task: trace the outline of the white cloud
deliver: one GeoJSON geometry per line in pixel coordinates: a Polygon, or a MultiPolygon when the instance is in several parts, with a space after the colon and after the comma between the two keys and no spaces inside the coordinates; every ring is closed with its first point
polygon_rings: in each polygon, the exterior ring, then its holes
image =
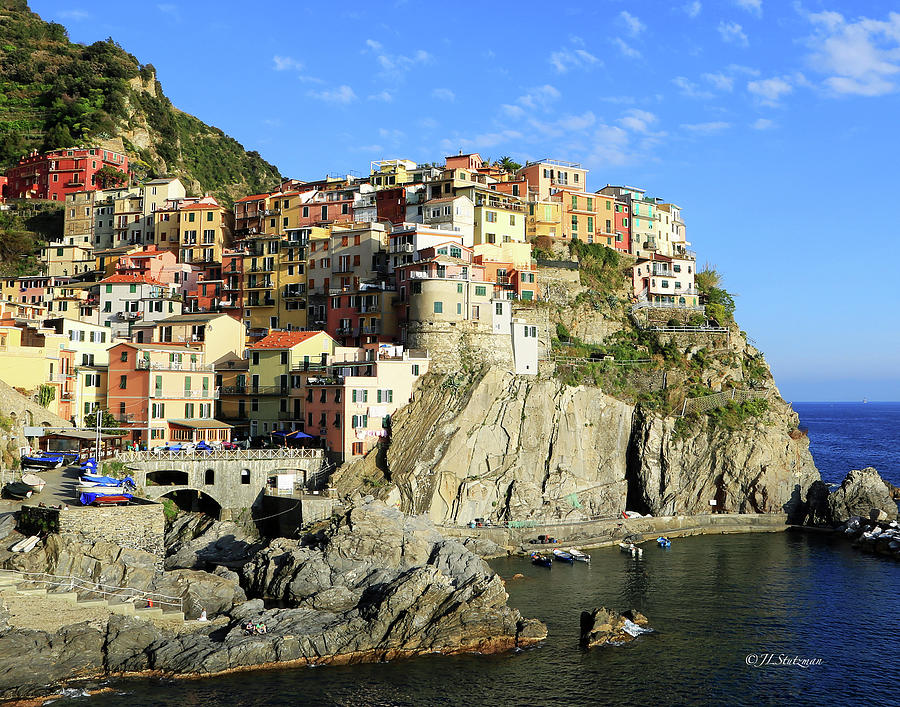
{"type": "Polygon", "coordinates": [[[702,8],[702,4],[697,0],[693,0],[682,7],[682,10],[691,18],[697,17],[700,13],[702,8]]]}
{"type": "Polygon", "coordinates": [[[359,152],[384,153],[384,146],[377,144],[371,144],[369,145],[362,145],[351,148],[355,151],[359,152]]]}
{"type": "Polygon", "coordinates": [[[619,37],[615,37],[613,41],[623,55],[629,58],[640,58],[641,54],[639,51],[631,47],[619,37]]]}
{"type": "Polygon", "coordinates": [[[767,130],[775,127],[776,125],[772,120],[764,118],[759,118],[750,126],[756,130],[767,130]]]}
{"type": "Polygon", "coordinates": [[[897,87],[896,79],[900,69],[900,13],[890,12],[886,21],[861,18],[853,22],[847,22],[841,14],[834,12],[822,12],[808,15],[808,19],[815,26],[815,35],[808,40],[813,52],[809,59],[813,68],[821,73],[828,75],[824,82],[826,87],[835,94],[870,96],[878,96],[893,92],[897,87]]]}
{"type": "Polygon", "coordinates": [[[427,129],[433,129],[439,126],[438,121],[429,117],[427,117],[420,120],[419,123],[420,126],[427,129]]]}
{"type": "Polygon", "coordinates": [[[623,117],[618,120],[619,124],[626,129],[634,132],[643,133],[648,132],[650,126],[657,121],[657,117],[651,112],[639,109],[631,109],[626,111],[623,117]]]}
{"type": "Polygon", "coordinates": [[[300,72],[303,68],[303,63],[291,57],[275,55],[273,59],[275,71],[295,70],[300,72]]]}
{"type": "Polygon", "coordinates": [[[378,74],[383,78],[399,81],[413,68],[430,63],[433,57],[427,51],[420,49],[409,55],[386,53],[381,43],[372,39],[367,39],[365,43],[366,47],[363,52],[370,52],[374,54],[377,63],[381,70],[378,74]]]}
{"type": "Polygon", "coordinates": [[[73,21],[82,21],[90,18],[90,13],[82,9],[74,8],[58,12],[58,16],[62,19],[73,21]]]}
{"type": "Polygon", "coordinates": [[[713,86],[717,90],[727,92],[731,92],[733,89],[734,78],[723,73],[720,72],[716,73],[703,73],[702,78],[713,86]]]}
{"type": "Polygon", "coordinates": [[[735,0],[736,5],[741,8],[759,16],[762,16],[762,0],[735,0]]]}
{"type": "Polygon", "coordinates": [[[163,3],[161,4],[157,4],[156,6],[159,11],[165,14],[169,15],[175,19],[180,21],[181,16],[178,5],[171,3],[163,3]]]}
{"type": "Polygon", "coordinates": [[[627,131],[620,127],[601,124],[594,133],[594,139],[593,150],[587,161],[599,165],[619,166],[626,165],[634,159],[635,150],[627,131]]]}
{"type": "Polygon", "coordinates": [[[579,131],[584,130],[592,126],[596,121],[596,117],[592,111],[588,111],[580,115],[573,115],[563,116],[558,122],[559,127],[567,131],[579,131]]]}
{"type": "Polygon", "coordinates": [[[313,98],[327,102],[343,104],[349,104],[358,98],[351,87],[347,85],[341,85],[332,89],[324,89],[320,91],[310,90],[307,95],[313,98]]]}
{"type": "Polygon", "coordinates": [[[393,101],[393,96],[389,91],[383,90],[377,93],[369,95],[367,99],[371,101],[376,101],[388,103],[393,101]]]}
{"type": "Polygon", "coordinates": [[[745,47],[749,45],[748,37],[740,24],[733,22],[729,22],[721,21],[718,26],[717,29],[723,41],[745,47]]]}
{"type": "Polygon", "coordinates": [[[731,127],[730,123],[722,121],[714,121],[710,122],[689,124],[681,124],[680,129],[697,134],[711,134],[723,131],[731,127]]]}
{"type": "Polygon", "coordinates": [[[702,90],[699,86],[683,76],[679,76],[672,80],[672,83],[679,88],[682,95],[693,98],[706,99],[710,99],[714,96],[711,92],[702,90]]]}
{"type": "Polygon", "coordinates": [[[559,73],[564,73],[571,68],[587,68],[600,63],[599,59],[589,52],[581,48],[563,48],[550,54],[549,61],[559,73]]]}
{"type": "Polygon", "coordinates": [[[380,137],[389,139],[396,142],[403,139],[407,135],[401,130],[397,129],[379,128],[379,135],[380,137]]]}
{"type": "Polygon", "coordinates": [[[431,92],[431,96],[436,99],[451,102],[455,100],[455,93],[451,90],[447,88],[436,88],[431,92]]]}
{"type": "Polygon", "coordinates": [[[501,104],[501,110],[506,113],[509,117],[514,118],[521,118],[525,113],[524,109],[521,106],[509,104],[501,104]]]}
{"type": "Polygon", "coordinates": [[[546,110],[552,102],[558,99],[561,95],[559,91],[552,85],[547,84],[530,89],[526,94],[517,98],[517,103],[526,108],[542,108],[546,110]]]}
{"type": "Polygon", "coordinates": [[[785,76],[783,77],[775,77],[751,81],[747,85],[748,91],[752,94],[762,103],[766,105],[777,105],[781,98],[793,92],[794,88],[789,77],[785,76]]]}
{"type": "Polygon", "coordinates": [[[644,24],[640,19],[626,11],[621,11],[619,14],[619,18],[624,24],[628,32],[632,36],[636,36],[642,32],[646,28],[644,24]]]}
{"type": "Polygon", "coordinates": [[[488,148],[513,141],[519,140],[524,136],[519,131],[513,130],[504,130],[500,131],[480,134],[470,139],[466,138],[459,139],[457,142],[465,149],[479,149],[488,148]]]}

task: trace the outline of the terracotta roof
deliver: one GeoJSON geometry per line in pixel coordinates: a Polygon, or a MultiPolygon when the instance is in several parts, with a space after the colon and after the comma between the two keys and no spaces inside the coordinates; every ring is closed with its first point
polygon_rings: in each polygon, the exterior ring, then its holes
{"type": "Polygon", "coordinates": [[[100,281],[100,284],[121,283],[135,284],[142,283],[163,286],[167,286],[162,282],[157,280],[149,276],[143,275],[144,276],[135,275],[115,274],[100,281]]]}
{"type": "Polygon", "coordinates": [[[283,349],[290,348],[323,332],[316,331],[306,332],[297,332],[289,331],[287,332],[272,332],[262,339],[249,347],[252,349],[283,349]]]}
{"type": "Polygon", "coordinates": [[[181,210],[198,209],[203,209],[224,208],[217,202],[200,202],[188,205],[181,208],[181,210]]]}
{"type": "Polygon", "coordinates": [[[238,203],[248,201],[262,200],[272,195],[270,194],[257,194],[253,195],[247,196],[237,200],[235,203],[238,203]]]}

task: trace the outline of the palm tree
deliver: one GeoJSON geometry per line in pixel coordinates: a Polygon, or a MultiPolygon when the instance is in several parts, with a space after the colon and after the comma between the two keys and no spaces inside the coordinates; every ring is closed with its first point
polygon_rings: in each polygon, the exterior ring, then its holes
{"type": "Polygon", "coordinates": [[[496,164],[505,171],[511,174],[517,172],[522,166],[521,164],[514,161],[510,156],[506,155],[501,157],[496,164]]]}

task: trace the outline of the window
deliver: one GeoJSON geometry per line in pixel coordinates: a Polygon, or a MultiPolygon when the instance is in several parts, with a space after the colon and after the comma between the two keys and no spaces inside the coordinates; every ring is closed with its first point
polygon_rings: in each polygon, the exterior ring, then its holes
{"type": "Polygon", "coordinates": [[[681,266],[677,264],[674,264],[673,267],[673,271],[676,272],[681,272],[681,266]]]}
{"type": "Polygon", "coordinates": [[[456,308],[457,310],[457,315],[461,315],[462,313],[462,303],[457,302],[456,308]]]}
{"type": "Polygon", "coordinates": [[[443,303],[440,301],[435,301],[434,304],[434,312],[435,314],[442,313],[443,311],[443,303]]]}
{"type": "Polygon", "coordinates": [[[204,476],[204,481],[205,485],[214,485],[215,481],[215,471],[212,469],[206,469],[204,476]]]}
{"type": "Polygon", "coordinates": [[[499,302],[495,304],[495,311],[496,315],[500,316],[503,315],[503,304],[499,302]]]}
{"type": "Polygon", "coordinates": [[[192,212],[188,214],[188,221],[190,222],[194,222],[195,220],[195,214],[192,212]]]}
{"type": "Polygon", "coordinates": [[[352,389],[352,402],[357,403],[364,403],[368,402],[368,389],[352,389]]]}
{"type": "Polygon", "coordinates": [[[412,370],[412,375],[417,376],[419,375],[420,368],[419,364],[413,364],[411,368],[412,370]]]}
{"type": "Polygon", "coordinates": [[[363,443],[359,442],[352,443],[351,452],[352,455],[358,456],[363,454],[363,443]]]}
{"type": "Polygon", "coordinates": [[[251,477],[251,473],[249,469],[242,469],[240,476],[241,484],[246,485],[250,484],[251,477]]]}
{"type": "Polygon", "coordinates": [[[190,419],[194,418],[194,403],[185,403],[185,413],[184,415],[186,419],[190,419]]]}
{"type": "Polygon", "coordinates": [[[121,375],[120,377],[119,389],[126,389],[127,385],[127,375],[121,375]]]}
{"type": "Polygon", "coordinates": [[[285,365],[289,363],[289,352],[287,351],[282,351],[280,354],[280,364],[285,365]]]}
{"type": "Polygon", "coordinates": [[[516,224],[515,216],[514,214],[510,214],[509,218],[509,222],[511,226],[515,226],[516,224]]]}
{"type": "Polygon", "coordinates": [[[123,363],[128,361],[128,352],[126,351],[122,351],[121,354],[120,359],[123,363]]]}
{"type": "Polygon", "coordinates": [[[377,403],[393,403],[393,393],[392,389],[378,389],[377,392],[377,403]]]}
{"type": "Polygon", "coordinates": [[[497,220],[497,213],[490,211],[485,211],[485,221],[489,223],[495,223],[497,220]]]}
{"type": "Polygon", "coordinates": [[[571,218],[571,229],[573,233],[577,232],[578,230],[578,219],[577,215],[572,215],[571,218]]]}
{"type": "Polygon", "coordinates": [[[593,233],[594,231],[594,221],[593,217],[588,217],[587,222],[587,227],[588,233],[593,233]]]}
{"type": "Polygon", "coordinates": [[[628,218],[623,218],[623,227],[627,228],[629,224],[628,223],[628,218]]]}
{"type": "Polygon", "coordinates": [[[255,365],[259,365],[259,353],[257,352],[252,352],[251,356],[252,364],[255,365]]]}
{"type": "Polygon", "coordinates": [[[357,429],[362,428],[366,428],[368,424],[368,419],[367,415],[352,415],[352,428],[357,429]]]}
{"type": "Polygon", "coordinates": [[[475,289],[475,295],[481,297],[487,296],[486,295],[486,286],[476,286],[475,289]]]}

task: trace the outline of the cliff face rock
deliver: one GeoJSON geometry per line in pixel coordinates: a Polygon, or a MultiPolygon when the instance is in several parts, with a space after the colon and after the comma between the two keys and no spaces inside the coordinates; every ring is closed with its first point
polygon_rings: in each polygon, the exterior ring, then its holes
{"type": "Polygon", "coordinates": [[[798,424],[795,413],[775,396],[764,419],[733,433],[700,421],[686,433],[676,430],[675,419],[649,415],[593,387],[570,387],[548,377],[525,378],[492,369],[472,383],[456,385],[452,378],[430,378],[420,389],[414,402],[392,418],[392,441],[385,454],[373,454],[338,471],[334,483],[343,494],[372,493],[410,513],[427,513],[436,522],[467,522],[475,518],[546,521],[616,515],[627,508],[656,515],[709,512],[711,500],[717,500],[717,508],[731,512],[781,512],[798,502],[818,475],[809,452],[807,438],[792,439],[788,432],[798,424]]]}
{"type": "Polygon", "coordinates": [[[841,485],[828,496],[829,522],[840,523],[854,516],[869,517],[871,511],[883,511],[888,520],[895,520],[898,516],[897,502],[893,500],[890,489],[874,468],[868,467],[862,470],[853,470],[848,473],[841,485]]]}
{"type": "MultiPolygon", "coordinates": [[[[227,614],[209,622],[188,624],[176,632],[131,616],[112,616],[101,630],[80,623],[52,633],[14,628],[0,633],[0,699],[51,693],[51,684],[70,678],[148,671],[166,674],[200,675],[279,664],[327,664],[385,660],[428,653],[497,652],[535,644],[546,637],[546,628],[540,621],[525,619],[507,604],[507,595],[501,579],[479,558],[456,541],[444,539],[426,518],[408,517],[375,501],[356,507],[304,547],[297,540],[276,540],[242,569],[247,590],[258,597],[227,608],[227,614]],[[249,621],[267,625],[264,635],[247,635],[242,627],[249,621]],[[291,608],[266,609],[261,596],[282,599],[291,608]]],[[[197,587],[226,577],[188,570],[165,573],[173,591],[182,583],[194,592],[197,587]]]]}
{"type": "Polygon", "coordinates": [[[791,512],[798,507],[807,490],[819,477],[808,448],[808,438],[792,439],[786,431],[796,425],[796,416],[787,406],[776,401],[772,404],[765,420],[756,422],[737,432],[703,426],[682,436],[675,433],[675,419],[636,414],[632,443],[629,451],[630,465],[629,505],[636,510],[650,512],[655,515],[692,514],[709,512],[711,508],[734,513],[791,512]]]}

